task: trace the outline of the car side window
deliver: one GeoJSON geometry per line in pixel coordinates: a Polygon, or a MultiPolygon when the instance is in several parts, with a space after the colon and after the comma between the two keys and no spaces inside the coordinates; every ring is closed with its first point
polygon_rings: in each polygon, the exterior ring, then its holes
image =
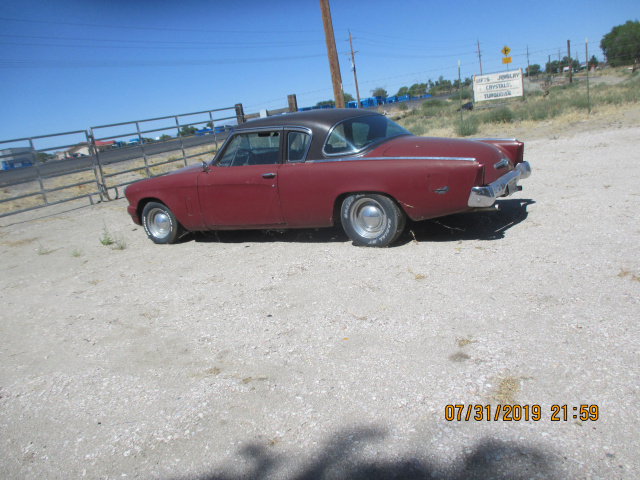
{"type": "Polygon", "coordinates": [[[303,161],[309,145],[310,135],[302,132],[288,132],[287,151],[287,162],[298,162],[303,161]]]}
{"type": "Polygon", "coordinates": [[[245,166],[250,165],[259,165],[276,164],[280,163],[280,132],[268,132],[239,133],[235,135],[228,144],[218,162],[218,166],[229,167],[245,166]]]}

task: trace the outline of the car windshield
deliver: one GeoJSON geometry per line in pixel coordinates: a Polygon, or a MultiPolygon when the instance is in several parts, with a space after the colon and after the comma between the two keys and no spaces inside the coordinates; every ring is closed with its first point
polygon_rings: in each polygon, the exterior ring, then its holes
{"type": "Polygon", "coordinates": [[[324,147],[324,153],[328,155],[340,155],[357,153],[361,151],[371,144],[382,140],[400,135],[410,135],[412,134],[384,116],[370,115],[353,118],[344,121],[336,125],[332,130],[328,137],[324,147]]]}

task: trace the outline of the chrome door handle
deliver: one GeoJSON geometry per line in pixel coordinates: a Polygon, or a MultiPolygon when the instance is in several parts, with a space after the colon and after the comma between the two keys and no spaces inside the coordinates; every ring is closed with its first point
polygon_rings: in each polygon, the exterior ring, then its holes
{"type": "Polygon", "coordinates": [[[262,177],[266,179],[273,178],[276,176],[276,173],[265,173],[261,175],[263,176],[262,177]]]}

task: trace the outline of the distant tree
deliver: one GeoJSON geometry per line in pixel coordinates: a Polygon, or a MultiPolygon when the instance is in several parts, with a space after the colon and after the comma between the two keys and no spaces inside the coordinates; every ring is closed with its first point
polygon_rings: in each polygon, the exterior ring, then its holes
{"type": "Polygon", "coordinates": [[[161,141],[163,141],[170,140],[172,137],[170,135],[164,134],[159,137],[160,142],[161,141]]]}
{"type": "Polygon", "coordinates": [[[597,67],[598,67],[599,63],[594,54],[589,61],[588,64],[588,68],[597,67]]]}
{"type": "Polygon", "coordinates": [[[400,88],[396,94],[396,96],[401,96],[408,95],[409,91],[409,88],[405,86],[404,86],[400,88]]]}
{"type": "Polygon", "coordinates": [[[193,126],[183,126],[179,132],[179,136],[187,136],[194,135],[197,129],[193,126]]]}
{"type": "Polygon", "coordinates": [[[628,20],[624,25],[619,25],[613,28],[610,33],[607,34],[601,39],[600,46],[610,66],[617,66],[631,64],[640,59],[640,24],[639,20],[633,21],[628,20]]]}
{"type": "MultiPolygon", "coordinates": [[[[317,102],[316,106],[335,106],[335,100],[327,100],[323,101],[317,102]]],[[[343,96],[345,105],[345,107],[348,102],[353,101],[355,100],[353,96],[352,95],[347,93],[343,93],[343,96]]]]}
{"type": "Polygon", "coordinates": [[[533,64],[528,67],[527,66],[526,73],[528,75],[535,75],[539,74],[541,70],[541,66],[538,64],[533,64]]]}
{"type": "Polygon", "coordinates": [[[425,94],[428,86],[426,83],[414,83],[409,89],[409,95],[413,97],[420,96],[425,94]]]}
{"type": "Polygon", "coordinates": [[[545,71],[548,75],[553,74],[555,74],[559,73],[561,67],[558,61],[555,60],[551,62],[547,62],[545,66],[545,71]]]}
{"type": "Polygon", "coordinates": [[[206,128],[210,128],[213,129],[213,122],[207,122],[206,127],[206,128]]]}
{"type": "Polygon", "coordinates": [[[38,161],[42,163],[46,163],[45,162],[54,158],[56,158],[55,155],[49,154],[45,152],[38,152],[36,155],[38,161]]]}
{"type": "Polygon", "coordinates": [[[371,91],[371,95],[375,97],[376,96],[381,96],[385,98],[389,95],[388,94],[385,88],[381,87],[378,87],[372,90],[371,91]]]}

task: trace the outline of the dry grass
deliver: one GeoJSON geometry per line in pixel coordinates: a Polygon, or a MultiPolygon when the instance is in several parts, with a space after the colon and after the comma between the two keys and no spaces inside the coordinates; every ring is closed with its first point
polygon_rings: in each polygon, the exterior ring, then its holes
{"type": "Polygon", "coordinates": [[[521,378],[512,376],[497,377],[498,384],[496,391],[488,397],[502,405],[512,405],[516,404],[516,397],[520,390],[520,386],[521,378]]]}
{"type": "Polygon", "coordinates": [[[620,273],[617,276],[621,278],[629,278],[630,280],[640,282],[640,276],[625,269],[621,269],[620,273]]]}
{"type": "Polygon", "coordinates": [[[414,279],[417,280],[422,280],[427,277],[425,275],[414,272],[411,268],[407,268],[408,272],[413,275],[414,279]]]}
{"type": "MultiPolygon", "coordinates": [[[[99,192],[94,171],[92,170],[43,179],[43,185],[48,203],[60,202],[80,197],[98,196],[99,192]],[[83,185],[67,187],[79,183],[83,185]]],[[[0,192],[0,201],[18,196],[34,194],[32,196],[0,203],[0,214],[4,214],[27,209],[46,206],[39,182],[33,181],[17,185],[3,188],[0,192]]],[[[143,156],[130,160],[105,166],[102,170],[105,177],[106,186],[130,183],[148,177],[143,156]],[[139,169],[131,172],[125,171],[139,169]]],[[[185,166],[185,162],[181,151],[173,151],[147,156],[151,176],[162,175],[185,166]]],[[[185,155],[196,155],[186,161],[188,165],[210,160],[215,153],[215,145],[209,144],[185,149],[185,155]]]]}
{"type": "Polygon", "coordinates": [[[614,116],[619,114],[621,108],[636,108],[640,102],[640,76],[631,77],[627,72],[608,73],[612,75],[617,74],[621,79],[619,83],[605,82],[590,86],[588,103],[586,81],[577,82],[571,85],[550,86],[548,95],[544,95],[542,91],[527,93],[524,99],[513,99],[505,106],[505,101],[476,103],[476,110],[462,113],[463,123],[460,122],[461,116],[457,110],[461,104],[456,98],[446,101],[426,100],[421,107],[402,114],[398,122],[414,134],[439,137],[474,136],[503,136],[505,131],[522,130],[534,128],[545,122],[551,130],[555,125],[563,125],[581,122],[593,116],[614,116]],[[483,108],[492,106],[497,108],[483,108]]]}

